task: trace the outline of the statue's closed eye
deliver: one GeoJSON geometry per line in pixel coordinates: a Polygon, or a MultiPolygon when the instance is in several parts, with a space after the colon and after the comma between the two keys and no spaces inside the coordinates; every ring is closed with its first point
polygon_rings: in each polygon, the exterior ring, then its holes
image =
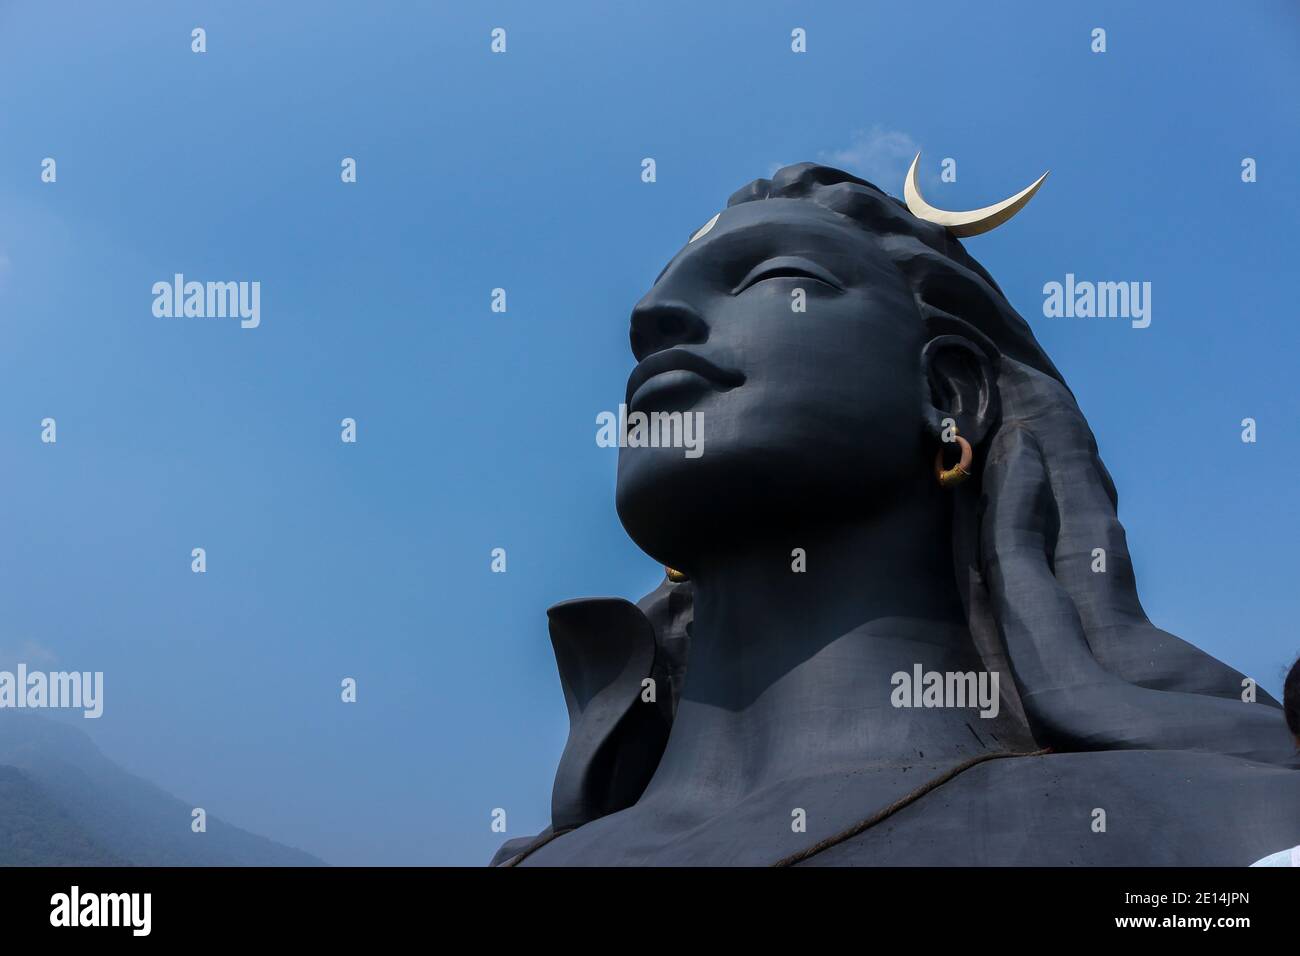
{"type": "Polygon", "coordinates": [[[830,287],[839,292],[844,292],[844,285],[824,268],[806,259],[786,256],[766,260],[751,270],[732,291],[732,295],[737,295],[756,284],[770,279],[791,277],[809,279],[830,287]]]}

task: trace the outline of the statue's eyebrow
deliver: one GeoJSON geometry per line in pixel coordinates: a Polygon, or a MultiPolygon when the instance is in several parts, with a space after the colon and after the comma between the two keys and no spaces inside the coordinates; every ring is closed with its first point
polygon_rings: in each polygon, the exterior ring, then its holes
{"type": "MultiPolygon", "coordinates": [[[[691,237],[683,247],[669,260],[655,279],[651,286],[657,285],[674,263],[678,261],[684,253],[688,251],[697,240],[702,239],[711,232],[721,214],[721,211],[703,226],[693,232],[691,237]]],[[[745,226],[741,226],[734,230],[735,233],[741,234],[754,228],[756,224],[750,224],[745,226]]]]}
{"type": "MultiPolygon", "coordinates": [[[[708,243],[705,242],[706,236],[699,236],[700,245],[696,245],[696,241],[690,241],[675,253],[654,280],[652,287],[658,284],[669,270],[687,254],[694,249],[709,248],[714,243],[720,241],[726,244],[741,240],[748,234],[752,232],[766,230],[771,228],[771,223],[767,221],[755,221],[741,225],[735,226],[720,235],[710,236],[708,243]]],[[[833,285],[844,285],[836,280],[824,280],[833,285]]]]}
{"type": "Polygon", "coordinates": [[[663,268],[652,283],[652,287],[660,281],[672,265],[693,243],[709,234],[717,223],[724,210],[720,210],[702,226],[693,231],[685,246],[674,255],[663,268]]]}

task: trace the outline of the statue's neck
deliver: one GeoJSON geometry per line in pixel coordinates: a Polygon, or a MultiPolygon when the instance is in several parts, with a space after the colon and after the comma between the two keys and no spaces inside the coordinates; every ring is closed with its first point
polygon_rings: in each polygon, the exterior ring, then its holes
{"type": "Polygon", "coordinates": [[[948,502],[922,488],[913,500],[896,503],[887,516],[781,535],[708,557],[694,569],[694,618],[685,685],[665,753],[647,795],[683,787],[703,799],[737,799],[764,786],[802,776],[963,753],[979,740],[965,724],[982,722],[970,709],[900,709],[891,705],[891,676],[901,671],[981,671],[982,664],[973,647],[955,581],[948,502]],[[806,571],[792,570],[796,547],[806,553],[806,571]]]}

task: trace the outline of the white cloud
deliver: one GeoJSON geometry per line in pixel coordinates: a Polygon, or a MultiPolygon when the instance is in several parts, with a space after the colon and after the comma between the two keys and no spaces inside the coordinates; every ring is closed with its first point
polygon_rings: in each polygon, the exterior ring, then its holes
{"type": "Polygon", "coordinates": [[[14,671],[18,663],[25,663],[30,669],[47,669],[58,663],[58,655],[50,649],[32,640],[24,640],[15,648],[0,648],[0,670],[14,671]]]}
{"type": "Polygon", "coordinates": [[[857,130],[851,138],[850,145],[845,148],[820,152],[819,161],[855,174],[871,182],[890,193],[900,193],[906,172],[912,160],[919,151],[916,141],[907,133],[874,125],[869,132],[857,130]]]}

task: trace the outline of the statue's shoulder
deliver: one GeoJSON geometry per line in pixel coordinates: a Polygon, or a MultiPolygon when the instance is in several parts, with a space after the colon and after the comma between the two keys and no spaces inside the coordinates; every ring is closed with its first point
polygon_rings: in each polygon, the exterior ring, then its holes
{"type": "Polygon", "coordinates": [[[1164,751],[1104,751],[985,760],[930,790],[924,785],[946,769],[938,763],[900,773],[885,767],[789,781],[730,808],[685,822],[644,802],[593,821],[538,845],[527,863],[545,865],[767,865],[825,843],[827,847],[799,860],[799,865],[882,866],[1096,865],[1245,866],[1273,852],[1300,843],[1300,770],[1209,753],[1164,751]],[[791,805],[805,809],[807,832],[793,835],[788,824],[791,805]],[[840,841],[834,835],[855,830],[888,807],[902,807],[840,841]]]}
{"type": "Polygon", "coordinates": [[[1062,754],[994,760],[980,763],[856,836],[820,852],[806,862],[815,865],[1064,865],[1246,866],[1269,853],[1300,842],[1300,767],[1265,764],[1215,753],[1135,750],[1062,754]]]}
{"type": "Polygon", "coordinates": [[[504,842],[497,850],[489,862],[489,867],[496,867],[517,862],[516,858],[523,859],[534,849],[543,845],[553,839],[554,831],[549,826],[538,835],[512,838],[504,842]]]}

